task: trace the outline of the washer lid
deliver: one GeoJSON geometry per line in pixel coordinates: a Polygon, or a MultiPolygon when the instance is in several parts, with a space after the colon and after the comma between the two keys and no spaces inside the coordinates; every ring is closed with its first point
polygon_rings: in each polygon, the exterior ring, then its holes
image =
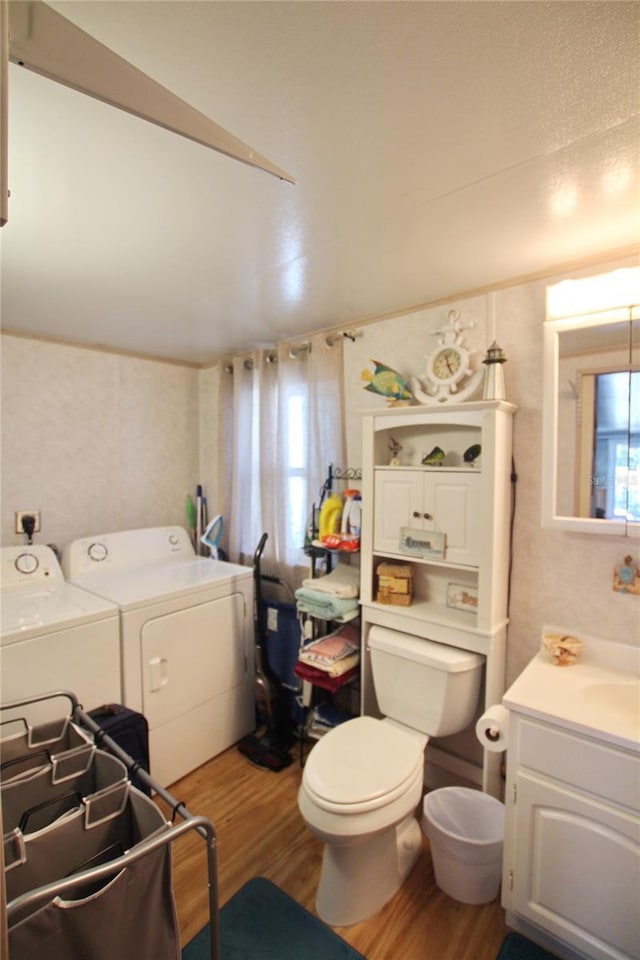
{"type": "Polygon", "coordinates": [[[3,590],[0,599],[0,627],[3,644],[9,643],[76,627],[86,623],[118,617],[118,608],[113,604],[63,581],[44,587],[35,585],[30,589],[22,586],[3,590]]]}
{"type": "Polygon", "coordinates": [[[398,791],[415,776],[417,768],[422,770],[424,760],[423,747],[418,739],[375,718],[364,716],[344,723],[323,737],[312,750],[304,768],[304,783],[318,801],[334,805],[369,805],[373,807],[398,791]]]}

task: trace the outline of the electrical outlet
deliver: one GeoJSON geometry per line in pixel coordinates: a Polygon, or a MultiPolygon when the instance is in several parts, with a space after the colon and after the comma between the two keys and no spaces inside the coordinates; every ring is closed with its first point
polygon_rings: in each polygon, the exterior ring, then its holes
{"type": "Polygon", "coordinates": [[[39,532],[41,528],[41,518],[39,510],[24,510],[15,512],[15,532],[19,534],[24,533],[23,524],[23,517],[28,516],[34,517],[35,521],[34,532],[39,532]]]}

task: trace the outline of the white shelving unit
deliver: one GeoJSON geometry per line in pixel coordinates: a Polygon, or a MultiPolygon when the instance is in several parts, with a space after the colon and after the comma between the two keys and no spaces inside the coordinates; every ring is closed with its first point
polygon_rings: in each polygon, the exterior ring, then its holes
{"type": "MultiPolygon", "coordinates": [[[[361,592],[363,639],[362,676],[362,713],[377,715],[378,711],[370,675],[367,641],[370,626],[379,625],[485,655],[486,661],[482,707],[499,702],[504,692],[512,464],[512,423],[515,406],[504,401],[479,401],[433,407],[423,406],[392,408],[363,417],[363,449],[361,565],[361,592]],[[376,568],[381,561],[412,563],[415,599],[408,607],[376,602],[376,568]],[[401,529],[415,542],[429,540],[428,532],[435,532],[444,544],[442,555],[417,555],[401,546],[401,529]],[[465,610],[449,606],[448,595],[453,588],[473,599],[465,610]],[[440,466],[423,466],[421,462],[437,445],[445,454],[440,466]],[[464,452],[477,443],[482,451],[475,464],[464,463],[464,452]],[[400,444],[399,465],[390,466],[390,440],[400,444]]],[[[485,791],[497,797],[501,794],[500,755],[486,753],[476,776],[485,791]]],[[[475,780],[472,765],[435,745],[428,748],[432,756],[438,753],[438,766],[475,780]]]]}

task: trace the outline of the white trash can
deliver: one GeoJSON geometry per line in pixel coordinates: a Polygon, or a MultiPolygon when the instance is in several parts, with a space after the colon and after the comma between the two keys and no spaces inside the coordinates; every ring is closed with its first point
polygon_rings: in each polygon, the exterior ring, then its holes
{"type": "Polygon", "coordinates": [[[427,794],[424,800],[422,826],[430,842],[436,882],[439,888],[458,901],[470,904],[484,904],[496,899],[501,882],[504,829],[504,803],[478,790],[458,787],[445,787],[427,794]]]}

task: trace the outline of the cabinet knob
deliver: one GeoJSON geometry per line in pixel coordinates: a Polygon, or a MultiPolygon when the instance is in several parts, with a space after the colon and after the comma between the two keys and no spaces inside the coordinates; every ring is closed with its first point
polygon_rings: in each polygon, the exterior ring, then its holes
{"type": "Polygon", "coordinates": [[[421,516],[420,512],[418,511],[413,511],[413,517],[416,518],[420,518],[421,516]]]}
{"type": "Polygon", "coordinates": [[[422,517],[426,520],[430,520],[432,519],[432,515],[428,513],[424,513],[422,517]]]}

